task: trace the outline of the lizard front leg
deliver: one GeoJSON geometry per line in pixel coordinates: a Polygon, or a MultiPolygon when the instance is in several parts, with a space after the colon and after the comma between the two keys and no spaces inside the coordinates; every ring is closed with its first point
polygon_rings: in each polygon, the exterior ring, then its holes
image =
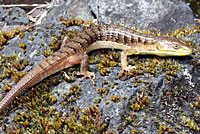
{"type": "Polygon", "coordinates": [[[128,71],[127,72],[132,70],[136,68],[133,66],[128,66],[127,57],[129,55],[136,54],[137,53],[136,49],[132,49],[134,48],[130,49],[124,50],[121,52],[121,71],[123,74],[124,71],[128,71]]]}

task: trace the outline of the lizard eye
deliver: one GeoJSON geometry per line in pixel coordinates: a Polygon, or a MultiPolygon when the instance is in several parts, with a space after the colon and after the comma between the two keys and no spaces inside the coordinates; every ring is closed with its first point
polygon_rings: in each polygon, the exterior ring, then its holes
{"type": "Polygon", "coordinates": [[[175,44],[173,47],[175,48],[173,49],[179,49],[179,45],[175,44]]]}

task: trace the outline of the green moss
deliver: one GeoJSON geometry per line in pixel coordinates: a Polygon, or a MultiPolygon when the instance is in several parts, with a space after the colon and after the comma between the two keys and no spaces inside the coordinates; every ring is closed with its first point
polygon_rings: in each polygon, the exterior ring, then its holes
{"type": "Polygon", "coordinates": [[[34,37],[30,37],[29,40],[33,41],[34,39],[34,37]]]}
{"type": "MultiPolygon", "coordinates": [[[[62,24],[63,24],[67,27],[75,25],[82,25],[93,24],[93,22],[91,21],[87,21],[75,19],[73,20],[67,19],[63,21],[62,24]]],[[[63,20],[63,19],[62,18],[62,20],[63,20]]]]}
{"type": "MultiPolygon", "coordinates": [[[[28,65],[28,61],[21,59],[19,59],[19,56],[6,56],[0,55],[0,64],[1,64],[0,68],[0,72],[2,75],[0,77],[0,81],[4,80],[8,78],[12,77],[15,82],[16,82],[27,73],[23,72],[18,72],[16,71],[21,71],[28,65]]],[[[7,83],[4,87],[5,92],[6,91],[10,90],[10,85],[8,88],[7,83]]]]}
{"type": "Polygon", "coordinates": [[[19,36],[21,39],[25,37],[25,36],[24,32],[20,32],[19,35],[19,36]]]}
{"type": "Polygon", "coordinates": [[[167,126],[164,124],[163,124],[159,126],[159,130],[158,131],[159,134],[163,134],[167,129],[167,126]]]}
{"type": "Polygon", "coordinates": [[[120,100],[120,96],[112,96],[111,95],[110,100],[114,102],[119,102],[120,100]]]}
{"type": "Polygon", "coordinates": [[[19,42],[19,47],[20,47],[24,49],[26,48],[26,43],[25,42],[21,42],[20,44],[19,42]]]}
{"type": "Polygon", "coordinates": [[[104,88],[101,88],[97,89],[97,93],[102,97],[106,97],[108,94],[110,89],[107,87],[103,89],[104,88]]]}
{"type": "Polygon", "coordinates": [[[195,107],[199,109],[200,109],[200,96],[198,96],[198,99],[195,103],[195,107]]]}
{"type": "Polygon", "coordinates": [[[38,34],[38,32],[36,32],[35,31],[34,36],[37,36],[38,34]]]}
{"type": "Polygon", "coordinates": [[[0,46],[0,51],[5,47],[1,46],[0,46]]]}
{"type": "Polygon", "coordinates": [[[144,96],[140,97],[142,96],[137,96],[134,101],[131,102],[130,108],[134,111],[136,111],[143,110],[146,105],[147,107],[150,103],[149,97],[148,96],[144,96]]]}
{"type": "Polygon", "coordinates": [[[115,61],[110,59],[111,56],[113,56],[111,51],[106,55],[102,55],[104,54],[99,55],[104,59],[102,59],[98,57],[95,59],[99,59],[100,61],[100,62],[97,66],[98,70],[99,68],[100,74],[104,76],[104,75],[108,75],[110,73],[110,69],[107,67],[113,67],[118,65],[118,62],[115,61]]]}
{"type": "Polygon", "coordinates": [[[0,35],[0,45],[3,46],[1,45],[6,44],[7,40],[3,35],[0,35]]]}
{"type": "Polygon", "coordinates": [[[195,131],[200,131],[200,129],[197,125],[196,127],[196,123],[193,122],[195,121],[189,118],[190,117],[182,116],[181,119],[180,125],[181,124],[186,127],[189,127],[190,130],[195,131]]]}
{"type": "Polygon", "coordinates": [[[35,27],[34,26],[30,26],[27,30],[27,31],[31,32],[35,30],[35,27]]]}
{"type": "Polygon", "coordinates": [[[49,50],[45,50],[41,53],[46,57],[47,57],[51,55],[52,54],[54,53],[50,50],[52,49],[47,49],[49,50]]]}

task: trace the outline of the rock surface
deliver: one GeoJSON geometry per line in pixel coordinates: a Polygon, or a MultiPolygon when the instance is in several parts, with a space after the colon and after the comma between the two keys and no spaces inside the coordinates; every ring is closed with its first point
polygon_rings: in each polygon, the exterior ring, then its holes
{"type": "Polygon", "coordinates": [[[29,22],[29,20],[26,15],[26,12],[20,8],[16,7],[8,9],[1,7],[0,8],[0,21],[3,21],[7,23],[7,25],[17,25],[28,24],[29,22]]]}
{"type": "Polygon", "coordinates": [[[95,13],[96,17],[98,13],[97,6],[99,6],[99,18],[100,22],[106,23],[116,23],[121,22],[125,24],[126,26],[131,27],[136,26],[134,27],[145,29],[149,27],[152,29],[155,28],[159,29],[162,32],[168,32],[168,30],[172,30],[173,31],[179,28],[187,26],[187,24],[192,25],[194,24],[194,20],[192,10],[185,3],[177,1],[159,0],[160,1],[138,0],[116,0],[112,1],[108,0],[100,0],[102,1],[95,0],[91,0],[89,3],[91,10],[95,13]]]}
{"type": "Polygon", "coordinates": [[[86,0],[68,0],[67,2],[61,5],[50,10],[47,14],[46,18],[44,18],[42,22],[45,23],[54,23],[60,21],[61,16],[62,17],[72,19],[76,19],[93,20],[94,18],[94,16],[93,16],[91,11],[88,5],[86,0]]]}
{"type": "MultiPolygon", "coordinates": [[[[200,31],[198,33],[185,36],[184,39],[194,41],[195,45],[192,46],[195,51],[191,56],[181,57],[172,57],[164,58],[153,56],[133,56],[129,57],[129,62],[144,72],[126,77],[118,78],[120,70],[119,62],[117,67],[108,67],[110,71],[107,76],[102,76],[97,66],[107,57],[110,61],[120,62],[117,58],[113,58],[114,52],[104,51],[96,51],[90,54],[90,58],[99,59],[98,64],[90,64],[90,70],[95,72],[96,77],[95,81],[97,85],[93,86],[89,79],[80,82],[74,73],[79,69],[77,65],[69,75],[75,77],[75,81],[69,82],[65,81],[61,74],[63,73],[57,73],[51,76],[21,96],[18,101],[12,104],[10,110],[1,119],[1,133],[4,133],[11,129],[15,132],[19,129],[23,132],[22,126],[27,133],[39,132],[60,133],[64,132],[79,133],[84,132],[93,133],[111,132],[124,134],[134,132],[147,134],[152,133],[179,133],[183,132],[190,133],[200,133],[200,128],[198,125],[200,121],[200,89],[200,72],[199,67],[200,61],[198,57],[200,53],[199,49],[200,39],[200,31]],[[97,124],[98,124],[99,118],[94,116],[100,114],[100,124],[107,124],[101,132],[98,127],[91,128],[97,124]],[[85,113],[80,112],[95,105],[97,108],[85,113]],[[81,89],[80,93],[78,88],[69,88],[77,84],[81,89]],[[175,72],[177,75],[172,74],[167,76],[168,72],[175,72]],[[89,130],[82,129],[82,127],[91,127],[89,130]],[[86,122],[86,118],[90,118],[89,122],[86,122]],[[56,83],[57,76],[59,79],[56,83]],[[52,100],[56,97],[56,101],[52,100]]],[[[10,40],[10,44],[0,51],[0,54],[7,55],[16,55],[20,54],[22,58],[27,60],[35,66],[46,57],[41,54],[44,50],[49,49],[48,45],[56,37],[52,34],[63,36],[72,29],[76,29],[80,30],[80,27],[69,27],[66,31],[66,26],[60,24],[62,15],[66,18],[93,19],[97,16],[97,10],[96,5],[98,5],[100,10],[99,22],[108,23],[116,23],[119,21],[130,27],[135,26],[146,29],[149,25],[158,28],[163,32],[170,30],[175,30],[189,24],[193,25],[193,18],[191,10],[184,3],[161,0],[152,4],[143,0],[131,2],[129,0],[123,1],[112,1],[102,0],[98,3],[94,0],[87,1],[69,0],[64,4],[49,10],[47,17],[43,20],[44,24],[36,26],[34,30],[30,32],[26,31],[23,39],[18,36],[10,40]],[[23,41],[27,44],[25,55],[22,49],[17,46],[23,41]],[[31,36],[35,39],[30,40],[31,36]]],[[[32,66],[27,66],[24,71],[30,70],[32,66]]],[[[4,95],[6,92],[1,89],[1,91],[4,95]]],[[[4,80],[1,85],[5,84],[4,80]]],[[[62,36],[59,40],[63,40],[62,36]]]]}

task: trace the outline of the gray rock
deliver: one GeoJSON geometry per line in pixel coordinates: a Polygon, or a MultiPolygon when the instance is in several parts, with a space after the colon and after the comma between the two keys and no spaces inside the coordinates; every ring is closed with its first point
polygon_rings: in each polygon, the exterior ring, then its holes
{"type": "Polygon", "coordinates": [[[97,17],[98,13],[97,6],[99,6],[99,21],[106,24],[122,22],[125,25],[129,27],[135,27],[143,29],[147,29],[149,26],[151,29],[155,28],[159,29],[162,32],[167,32],[168,30],[172,30],[172,31],[183,27],[188,25],[186,24],[192,25],[194,24],[194,20],[192,11],[189,7],[189,6],[182,2],[177,1],[161,0],[157,1],[147,0],[112,0],[114,1],[106,0],[100,0],[102,1],[94,0],[90,0],[89,4],[92,10],[97,17]]]}
{"type": "Polygon", "coordinates": [[[60,21],[61,17],[72,19],[80,19],[89,20],[93,20],[94,18],[91,12],[86,0],[68,0],[68,1],[64,3],[57,7],[54,7],[50,9],[49,10],[46,17],[41,21],[44,23],[56,23],[60,21]]]}
{"type": "Polygon", "coordinates": [[[0,21],[4,21],[7,22],[7,25],[16,25],[23,24],[27,24],[29,23],[29,19],[27,18],[26,13],[23,9],[16,7],[11,8],[7,9],[6,9],[2,7],[0,7],[0,21]]]}

